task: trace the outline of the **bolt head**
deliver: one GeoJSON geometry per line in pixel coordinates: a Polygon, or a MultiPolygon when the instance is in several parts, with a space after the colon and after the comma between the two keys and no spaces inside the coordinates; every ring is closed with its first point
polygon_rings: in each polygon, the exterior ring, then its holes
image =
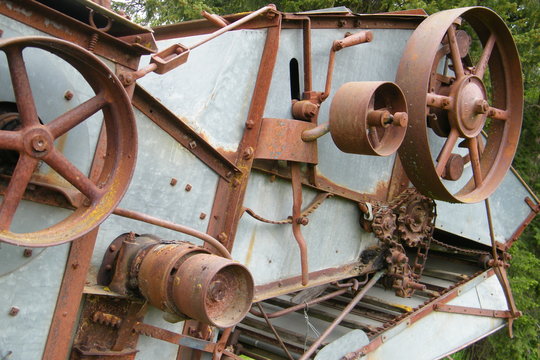
{"type": "Polygon", "coordinates": [[[16,306],[12,306],[9,312],[9,315],[15,317],[13,316],[17,316],[20,311],[20,308],[16,306]]]}

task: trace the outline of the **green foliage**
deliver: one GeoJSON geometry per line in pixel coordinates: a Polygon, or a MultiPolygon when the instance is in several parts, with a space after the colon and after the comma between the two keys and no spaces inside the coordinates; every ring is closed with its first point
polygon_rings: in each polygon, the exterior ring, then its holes
{"type": "MultiPolygon", "coordinates": [[[[540,192],[540,21],[540,1],[535,0],[364,0],[278,0],[274,2],[280,11],[294,12],[339,6],[345,6],[357,13],[368,13],[423,8],[430,14],[446,9],[477,5],[489,7],[499,14],[511,30],[520,54],[522,65],[525,95],[524,120],[520,144],[514,162],[515,168],[536,193],[540,192]]],[[[454,360],[540,359],[540,270],[540,219],[531,223],[516,245],[511,250],[513,258],[509,274],[517,306],[525,314],[514,322],[514,339],[509,340],[506,332],[502,331],[453,356],[454,360]]],[[[268,4],[265,0],[130,0],[126,1],[113,1],[113,7],[117,10],[123,10],[138,22],[151,25],[165,24],[199,18],[202,10],[220,14],[225,14],[243,11],[252,11],[268,4]]]]}

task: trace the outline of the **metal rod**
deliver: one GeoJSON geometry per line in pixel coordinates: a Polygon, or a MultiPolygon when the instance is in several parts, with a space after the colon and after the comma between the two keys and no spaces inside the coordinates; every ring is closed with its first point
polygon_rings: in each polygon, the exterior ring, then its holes
{"type": "Polygon", "coordinates": [[[270,321],[267,315],[259,302],[257,305],[266,322],[272,331],[276,339],[279,343],[282,348],[285,352],[290,360],[294,360],[294,359],[287,348],[283,342],[281,338],[270,321]]]}
{"type": "Polygon", "coordinates": [[[230,22],[229,22],[220,16],[218,15],[209,13],[203,10],[202,12],[201,10],[201,15],[211,22],[217,26],[222,27],[224,27],[230,24],[230,22]]]}
{"type": "MultiPolygon", "coordinates": [[[[310,306],[327,300],[341,295],[347,292],[349,289],[341,289],[320,297],[311,300],[305,303],[298,304],[269,314],[266,314],[268,318],[276,318],[305,308],[306,306],[310,306]]],[[[258,317],[263,317],[263,314],[255,311],[256,310],[250,310],[250,313],[258,317]]]]}
{"type": "Polygon", "coordinates": [[[199,42],[189,47],[190,51],[201,45],[219,36],[228,31],[238,27],[238,26],[242,25],[256,17],[270,10],[276,10],[276,6],[272,4],[264,7],[226,26],[212,33],[207,37],[199,42]]]}
{"type": "Polygon", "coordinates": [[[218,240],[207,234],[186,226],[181,225],[161,219],[142,213],[117,207],[113,212],[113,214],[124,217],[162,227],[179,232],[198,238],[214,247],[224,258],[232,259],[231,255],[229,252],[218,240]]]}
{"type": "Polygon", "coordinates": [[[326,338],[349,313],[357,304],[361,300],[368,290],[372,288],[381,276],[383,275],[384,271],[378,271],[372,278],[355,296],[347,306],[325,331],[310,347],[300,358],[300,360],[305,360],[310,358],[310,357],[317,349],[326,338]]]}
{"type": "MultiPolygon", "coordinates": [[[[506,271],[498,260],[498,257],[494,230],[491,213],[489,198],[485,198],[485,204],[487,215],[491,242],[492,248],[492,254],[494,262],[493,268],[498,279],[503,289],[508,307],[513,317],[517,317],[519,312],[517,309],[506,275],[506,271]]],[[[510,337],[512,337],[511,321],[509,327],[510,337]]]]}
{"type": "Polygon", "coordinates": [[[538,197],[529,186],[515,169],[512,165],[510,168],[513,174],[517,177],[520,182],[526,189],[530,194],[536,202],[538,204],[540,204],[540,200],[538,197]]]}
{"type": "Polygon", "coordinates": [[[303,46],[304,44],[303,52],[304,74],[304,92],[310,92],[312,89],[312,76],[311,53],[311,21],[309,17],[303,20],[303,46]]]}
{"type": "Polygon", "coordinates": [[[302,285],[307,285],[309,280],[309,274],[308,261],[307,246],[301,230],[301,222],[303,218],[301,214],[302,196],[302,185],[300,175],[300,164],[296,162],[291,162],[291,178],[293,194],[293,210],[292,208],[293,217],[292,228],[294,237],[297,242],[300,252],[302,285]]]}
{"type": "Polygon", "coordinates": [[[301,135],[301,139],[305,142],[311,142],[316,140],[326,134],[330,131],[330,126],[329,122],[325,122],[311,129],[303,131],[301,135]]]}

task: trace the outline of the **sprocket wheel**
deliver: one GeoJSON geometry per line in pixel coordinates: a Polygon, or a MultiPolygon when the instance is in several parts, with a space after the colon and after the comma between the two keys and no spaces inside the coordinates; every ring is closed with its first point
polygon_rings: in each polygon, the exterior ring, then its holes
{"type": "Polygon", "coordinates": [[[372,227],[373,232],[377,238],[383,241],[388,243],[392,241],[396,230],[396,216],[393,212],[391,208],[383,207],[378,209],[373,218],[372,227]]]}
{"type": "Polygon", "coordinates": [[[0,240],[13,244],[26,247],[49,246],[71,241],[89,232],[107,218],[122,198],[129,184],[134,169],[137,149],[135,120],[128,95],[114,73],[93,54],[67,41],[45,37],[17,37],[0,39],[0,51],[6,55],[20,123],[16,129],[0,131],[0,149],[18,152],[18,159],[0,205],[0,240]],[[40,122],[22,51],[27,48],[40,49],[53,54],[60,58],[77,70],[96,94],[86,101],[45,124],[40,122]],[[40,162],[45,163],[82,194],[83,201],[69,216],[57,223],[42,230],[23,233],[10,231],[15,213],[40,162]],[[85,175],[55,145],[57,139],[101,110],[103,116],[106,136],[106,152],[101,169],[96,176],[85,175]]]}
{"type": "Polygon", "coordinates": [[[397,228],[400,239],[405,242],[408,246],[413,247],[417,246],[419,243],[427,239],[431,234],[433,225],[434,213],[434,206],[432,200],[419,194],[415,194],[412,198],[408,199],[406,203],[400,206],[398,210],[399,214],[397,222],[397,228]]]}
{"type": "Polygon", "coordinates": [[[402,163],[409,178],[419,191],[429,197],[450,202],[472,203],[484,200],[494,192],[503,179],[512,162],[516,150],[521,128],[523,103],[523,91],[520,65],[517,50],[509,30],[497,14],[484,7],[471,7],[444,11],[432,15],[419,25],[408,42],[396,76],[396,82],[404,92],[409,104],[409,127],[399,153],[402,163]],[[470,41],[459,27],[473,29],[482,46],[481,53],[477,62],[473,64],[468,54],[470,41]],[[439,149],[433,140],[438,135],[446,139],[439,149]],[[463,156],[456,153],[459,141],[459,147],[466,147],[469,155],[463,156]],[[444,59],[448,59],[441,74],[438,70],[444,59]],[[471,170],[463,171],[466,162],[470,162],[471,170]],[[485,84],[487,80],[491,87],[491,96],[485,84]],[[485,145],[482,132],[488,133],[485,145]],[[447,71],[451,64],[451,71],[447,71]]]}

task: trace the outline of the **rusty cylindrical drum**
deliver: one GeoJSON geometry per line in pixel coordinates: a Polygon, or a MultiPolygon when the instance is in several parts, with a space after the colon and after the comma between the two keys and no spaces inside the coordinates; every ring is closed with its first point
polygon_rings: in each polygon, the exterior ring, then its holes
{"type": "Polygon", "coordinates": [[[330,133],[335,144],[343,152],[367,155],[387,156],[393,154],[400,146],[404,138],[408,122],[406,101],[401,89],[395,84],[391,82],[350,82],[341,86],[336,93],[332,101],[330,111],[330,133]]]}
{"type": "Polygon", "coordinates": [[[232,326],[241,321],[250,309],[254,294],[254,285],[252,277],[248,269],[241,264],[225,258],[207,254],[197,254],[189,258],[179,267],[174,279],[172,290],[172,295],[174,302],[182,313],[202,322],[223,328],[232,326]]]}
{"type": "Polygon", "coordinates": [[[196,254],[207,253],[210,251],[188,242],[178,242],[176,243],[163,243],[155,245],[145,249],[138,254],[140,265],[138,273],[138,286],[141,293],[152,305],[164,311],[171,313],[178,313],[179,311],[170,297],[173,278],[177,271],[179,266],[188,258],[196,254]]]}

